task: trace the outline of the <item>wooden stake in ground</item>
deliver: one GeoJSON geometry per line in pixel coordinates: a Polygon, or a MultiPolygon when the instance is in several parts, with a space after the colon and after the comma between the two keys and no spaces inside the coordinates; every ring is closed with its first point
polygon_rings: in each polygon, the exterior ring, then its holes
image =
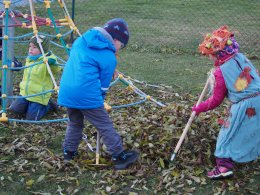
{"type": "MultiPolygon", "coordinates": [[[[173,161],[176,155],[179,150],[182,143],[183,142],[189,128],[191,124],[195,117],[196,113],[197,112],[193,111],[189,119],[187,124],[186,125],[180,138],[175,148],[174,152],[171,157],[170,160],[173,161]]],[[[208,88],[210,81],[210,79],[208,79],[200,96],[198,102],[197,100],[196,106],[198,106],[200,104],[204,97],[208,88]]]]}
{"type": "Polygon", "coordinates": [[[97,163],[93,164],[90,164],[88,165],[100,167],[105,167],[109,165],[107,164],[100,164],[99,160],[100,162],[100,146],[101,148],[100,143],[100,134],[98,130],[97,133],[97,138],[96,143],[97,141],[96,146],[96,155],[95,162],[97,163]]]}

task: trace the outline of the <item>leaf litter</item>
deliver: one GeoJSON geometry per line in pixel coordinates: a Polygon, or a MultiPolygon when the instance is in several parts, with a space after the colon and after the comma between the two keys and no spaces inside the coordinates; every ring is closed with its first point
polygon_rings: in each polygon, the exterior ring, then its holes
{"type": "MultiPolygon", "coordinates": [[[[0,188],[8,191],[8,187],[15,183],[19,183],[30,194],[76,194],[87,191],[89,186],[96,190],[97,194],[180,194],[191,194],[202,191],[205,186],[212,184],[211,191],[206,191],[211,194],[239,193],[244,194],[257,194],[260,186],[250,185],[259,182],[260,166],[258,161],[236,166],[235,175],[233,179],[221,181],[210,181],[204,176],[214,165],[214,151],[217,135],[220,127],[218,121],[224,114],[220,109],[202,114],[194,120],[174,162],[170,162],[170,157],[191,114],[191,108],[197,100],[196,96],[185,94],[180,95],[167,86],[162,86],[158,88],[148,88],[148,92],[157,100],[167,104],[167,107],[160,107],[151,102],[147,102],[135,106],[114,110],[110,114],[116,128],[120,134],[126,148],[136,150],[140,153],[139,161],[126,170],[118,171],[113,170],[110,158],[105,152],[105,146],[102,145],[101,157],[100,162],[109,166],[101,167],[89,165],[95,163],[95,153],[91,152],[83,140],[79,147],[79,157],[68,165],[63,164],[62,145],[66,127],[66,123],[53,123],[46,125],[16,123],[10,124],[1,123],[0,146],[0,188]],[[49,185],[54,186],[51,190],[45,187],[49,185]],[[88,178],[81,182],[87,173],[88,178]],[[87,185],[83,182],[89,181],[87,185]]],[[[120,88],[113,88],[108,95],[107,101],[111,106],[131,103],[140,100],[132,91],[120,88]]],[[[96,129],[86,121],[84,132],[89,137],[89,143],[95,148],[96,129]]],[[[66,114],[65,108],[60,108],[58,113],[50,114],[47,118],[57,118],[66,114]]],[[[228,107],[225,103],[222,107],[228,107]]]]}

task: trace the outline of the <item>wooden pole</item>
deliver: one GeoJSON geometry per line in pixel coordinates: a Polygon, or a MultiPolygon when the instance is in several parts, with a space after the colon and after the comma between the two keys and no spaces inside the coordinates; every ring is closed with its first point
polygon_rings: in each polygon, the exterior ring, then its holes
{"type": "MultiPolygon", "coordinates": [[[[187,124],[186,125],[180,138],[175,148],[174,152],[171,157],[170,160],[173,161],[178,151],[179,150],[182,143],[183,142],[189,128],[191,124],[195,117],[196,113],[197,112],[193,111],[189,119],[187,124]]],[[[197,103],[196,102],[196,106],[198,106],[200,104],[204,97],[208,88],[210,79],[208,79],[201,94],[197,103]]]]}

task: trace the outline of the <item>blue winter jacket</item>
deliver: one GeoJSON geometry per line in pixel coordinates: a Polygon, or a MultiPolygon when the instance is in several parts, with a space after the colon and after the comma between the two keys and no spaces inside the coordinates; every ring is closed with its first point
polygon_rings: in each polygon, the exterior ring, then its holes
{"type": "Polygon", "coordinates": [[[115,54],[116,50],[111,36],[102,28],[97,27],[90,30],[85,33],[75,41],[71,49],[69,58],[66,64],[61,78],[58,99],[58,104],[69,108],[86,109],[90,109],[97,108],[103,106],[104,102],[104,96],[109,87],[112,77],[116,67],[117,62],[115,54]]]}

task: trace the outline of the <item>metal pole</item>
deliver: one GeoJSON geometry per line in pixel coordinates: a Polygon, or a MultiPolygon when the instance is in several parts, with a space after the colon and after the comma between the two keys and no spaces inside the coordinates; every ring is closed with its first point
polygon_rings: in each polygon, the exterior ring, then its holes
{"type": "MultiPolygon", "coordinates": [[[[75,0],[72,0],[72,11],[71,18],[73,21],[74,23],[75,9],[75,0]]],[[[72,32],[70,38],[71,45],[73,42],[74,37],[73,39],[73,33],[75,32],[72,32]]]]}
{"type": "MultiPolygon", "coordinates": [[[[10,39],[6,40],[2,40],[2,64],[4,65],[8,65],[8,67],[11,67],[14,57],[14,40],[10,39]],[[6,49],[3,48],[6,47],[6,49]]],[[[7,95],[8,96],[12,96],[13,94],[13,72],[9,70],[8,69],[6,76],[6,80],[5,84],[6,84],[5,88],[6,90],[4,91],[7,95]]],[[[14,37],[15,33],[15,27],[11,27],[5,28],[4,27],[0,30],[2,30],[2,36],[6,35],[9,37],[14,37]]],[[[16,4],[11,4],[9,11],[10,11],[16,7],[20,7],[21,6],[23,7],[27,5],[28,4],[28,0],[22,0],[16,4]]],[[[3,19],[3,25],[10,25],[15,24],[14,19],[13,21],[12,17],[8,16],[8,24],[6,24],[6,22],[4,18],[3,19]]],[[[6,103],[6,107],[10,105],[12,100],[11,99],[7,99],[6,103]]],[[[2,4],[0,7],[0,10],[5,10],[4,6],[2,4]]],[[[4,72],[2,69],[2,73],[0,75],[1,76],[3,77],[4,72]]],[[[3,92],[3,85],[2,87],[2,92],[3,92]]]]}
{"type": "MultiPolygon", "coordinates": [[[[11,39],[5,40],[1,42],[5,44],[2,44],[2,62],[4,65],[8,65],[8,67],[11,67],[13,59],[14,59],[14,40],[11,39]],[[6,47],[8,49],[3,49],[6,47]],[[6,55],[5,53],[6,51],[6,55]]],[[[6,76],[6,92],[7,96],[12,96],[13,94],[13,75],[12,71],[8,70],[6,76]]],[[[15,31],[14,27],[8,27],[7,29],[7,33],[6,35],[5,29],[6,28],[2,28],[2,36],[7,35],[8,37],[14,37],[15,31]]],[[[14,21],[9,15],[8,20],[8,24],[6,24],[5,19],[3,19],[3,25],[8,25],[14,24],[14,21]]],[[[11,99],[7,99],[6,104],[6,106],[9,106],[11,102],[11,99]]],[[[3,74],[3,70],[2,73],[3,74]]],[[[3,77],[3,75],[1,76],[3,77]]]]}

